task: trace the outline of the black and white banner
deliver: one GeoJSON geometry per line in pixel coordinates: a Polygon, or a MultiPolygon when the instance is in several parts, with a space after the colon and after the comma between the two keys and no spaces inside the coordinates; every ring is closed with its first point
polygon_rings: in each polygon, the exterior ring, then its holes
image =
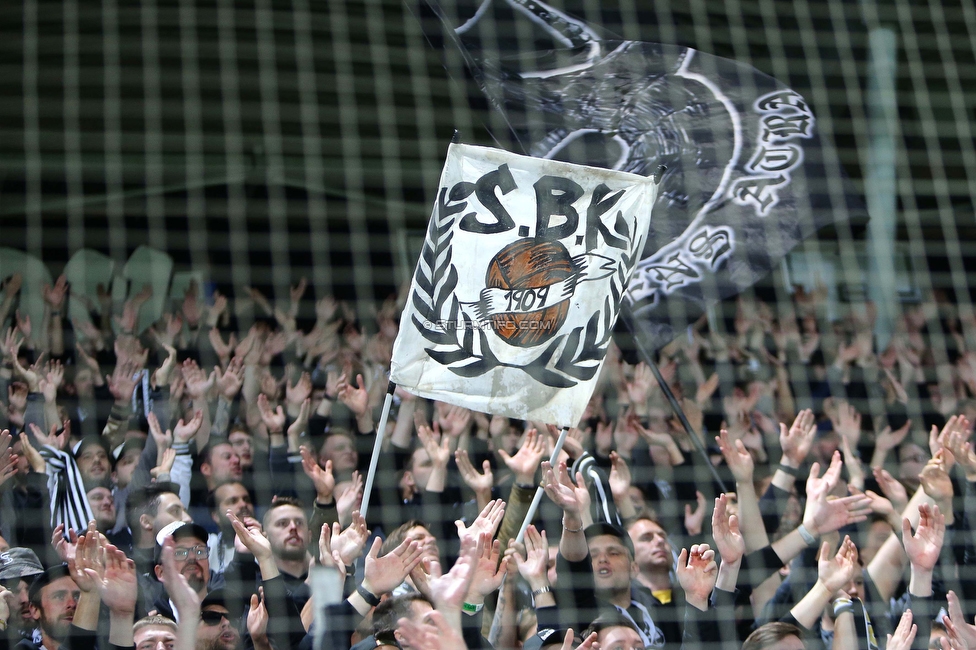
{"type": "Polygon", "coordinates": [[[673,338],[675,328],[694,321],[710,302],[739,293],[770,271],[787,252],[822,226],[845,219],[866,217],[863,206],[829,146],[820,139],[817,122],[807,101],[800,94],[751,66],[680,46],[605,38],[591,24],[538,0],[456,0],[437,14],[450,30],[445,47],[459,47],[475,80],[504,120],[508,132],[496,127],[492,135],[531,155],[648,176],[665,166],[644,251],[625,298],[649,347],[658,348],[673,338]]]}
{"type": "Polygon", "coordinates": [[[485,412],[541,421],[562,426],[575,426],[587,405],[605,356],[622,298],[643,250],[658,189],[650,177],[518,155],[495,149],[455,144],[449,148],[427,234],[393,352],[391,380],[418,395],[485,412]]]}

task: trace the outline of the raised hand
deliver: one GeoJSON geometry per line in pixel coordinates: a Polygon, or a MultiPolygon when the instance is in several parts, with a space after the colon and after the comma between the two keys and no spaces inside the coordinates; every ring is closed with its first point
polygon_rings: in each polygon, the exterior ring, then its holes
{"type": "Polygon", "coordinates": [[[881,489],[884,494],[891,502],[894,509],[897,513],[902,513],[908,504],[908,495],[903,485],[898,481],[886,470],[882,468],[873,468],[873,474],[881,489]]]}
{"type": "Polygon", "coordinates": [[[149,427],[149,432],[156,444],[159,455],[164,451],[170,448],[173,443],[173,434],[171,430],[163,431],[156,415],[153,411],[147,416],[147,420],[149,427]]]}
{"type": "Polygon", "coordinates": [[[182,371],[186,393],[193,399],[205,399],[207,395],[214,385],[216,380],[216,375],[213,371],[208,375],[197,366],[196,362],[191,359],[188,359],[183,362],[182,371]]]}
{"type": "MultiPolygon", "coordinates": [[[[498,454],[509,469],[515,476],[516,484],[529,485],[534,483],[535,473],[545,455],[545,442],[543,437],[539,435],[536,429],[529,429],[526,433],[521,446],[515,455],[511,456],[503,449],[499,449],[498,454]]],[[[496,420],[494,417],[492,421],[493,426],[496,420]]]]}
{"type": "Polygon", "coordinates": [[[230,359],[231,355],[234,350],[236,341],[234,334],[231,334],[227,342],[225,343],[219,330],[214,326],[209,333],[209,340],[213,349],[222,363],[230,359]]]}
{"type": "Polygon", "coordinates": [[[438,409],[437,422],[442,433],[456,439],[469,428],[473,416],[470,410],[459,406],[442,404],[438,404],[438,409]]]}
{"type": "MultiPolygon", "coordinates": [[[[611,452],[610,456],[611,464],[611,470],[608,478],[612,494],[615,500],[620,500],[626,498],[632,483],[631,473],[626,461],[615,452],[611,452]]],[[[686,519],[688,514],[686,505],[686,519]]]]}
{"type": "Polygon", "coordinates": [[[919,504],[919,522],[913,535],[908,518],[903,518],[902,529],[905,551],[913,567],[925,571],[932,571],[937,563],[942,547],[946,527],[944,515],[940,512],[939,507],[926,504],[919,504]]]}
{"type": "Polygon", "coordinates": [[[478,537],[470,536],[462,540],[460,554],[454,565],[447,574],[442,574],[440,564],[437,560],[431,560],[429,576],[427,580],[427,586],[435,608],[442,612],[452,614],[460,622],[460,610],[471,583],[474,577],[477,560],[485,546],[491,543],[490,537],[486,533],[478,537]]]}
{"type": "MultiPolygon", "coordinates": [[[[576,650],[601,650],[601,646],[598,640],[598,634],[592,631],[575,649],[576,650]]],[[[560,650],[574,650],[575,635],[574,630],[569,628],[565,636],[560,650]]]]}
{"type": "Polygon", "coordinates": [[[348,522],[352,521],[352,513],[360,508],[362,500],[364,487],[364,482],[362,477],[358,471],[353,471],[351,479],[351,485],[345,489],[342,493],[337,496],[336,503],[338,518],[340,523],[344,525],[348,522]]]}
{"type": "Polygon", "coordinates": [[[968,434],[961,431],[952,431],[948,437],[945,444],[945,448],[952,454],[959,465],[964,471],[968,481],[976,481],[976,452],[974,452],[972,443],[968,441],[968,434]]]}
{"type": "Polygon", "coordinates": [[[103,603],[108,606],[112,612],[130,614],[135,612],[138,595],[138,581],[134,561],[126,557],[125,553],[112,545],[105,545],[103,549],[103,564],[100,573],[86,567],[85,571],[89,578],[93,580],[103,603]]]}
{"type": "Polygon", "coordinates": [[[745,542],[739,528],[737,515],[728,515],[728,496],[723,492],[715,501],[712,517],[712,535],[717,549],[724,564],[734,564],[740,561],[745,553],[745,542]]]}
{"type": "Polygon", "coordinates": [[[69,546],[63,546],[65,553],[64,559],[68,566],[68,571],[80,590],[87,593],[96,589],[96,584],[100,581],[104,568],[103,563],[101,538],[93,521],[91,521],[85,534],[77,538],[73,548],[69,546]]]}
{"type": "Polygon", "coordinates": [[[303,372],[293,386],[290,381],[286,385],[286,402],[290,409],[297,410],[306,399],[308,399],[312,391],[312,384],[309,372],[303,372]]]}
{"type": "Polygon", "coordinates": [[[402,583],[410,572],[419,564],[423,554],[422,546],[417,540],[405,539],[393,551],[379,558],[379,552],[382,545],[382,539],[376,538],[365,560],[363,586],[365,590],[377,596],[390,592],[402,583]]]}
{"type": "Polygon", "coordinates": [[[326,505],[332,501],[335,485],[332,461],[328,459],[325,469],[321,467],[308,447],[302,446],[300,449],[302,460],[302,467],[305,473],[313,483],[316,491],[316,501],[321,504],[326,505]]]}
{"type": "Polygon", "coordinates": [[[320,565],[337,569],[344,579],[346,575],[346,566],[337,553],[332,549],[333,527],[338,531],[338,526],[335,522],[331,528],[328,524],[321,526],[318,547],[319,551],[318,556],[315,560],[320,565]]]}
{"type": "Polygon", "coordinates": [[[947,595],[948,609],[948,615],[943,619],[953,650],[971,650],[976,648],[976,625],[966,623],[960,600],[954,591],[950,590],[947,595]]]}
{"type": "Polygon", "coordinates": [[[274,411],[267,396],[263,392],[257,396],[257,403],[260,415],[270,434],[279,434],[284,432],[284,425],[286,420],[286,416],[282,407],[279,404],[274,411]]]}
{"type": "Polygon", "coordinates": [[[167,357],[159,368],[158,367],[153,376],[153,381],[155,386],[169,386],[171,375],[176,366],[177,358],[177,351],[173,346],[165,343],[160,344],[167,353],[167,357]]]}
{"type": "Polygon", "coordinates": [[[455,450],[455,457],[456,463],[463,481],[470,488],[477,494],[485,493],[490,494],[492,488],[494,484],[494,479],[491,467],[491,463],[487,459],[483,461],[481,474],[476,470],[472,464],[466,450],[462,449],[455,450]]]}
{"type": "Polygon", "coordinates": [[[885,427],[876,437],[875,444],[876,450],[882,451],[886,454],[902,443],[907,436],[910,429],[911,421],[909,421],[903,426],[894,432],[890,427],[885,427]]]}
{"type": "Polygon", "coordinates": [[[754,466],[753,458],[741,441],[737,439],[733,442],[727,430],[723,428],[715,439],[724,458],[737,483],[747,483],[752,481],[754,466]]]}
{"type": "Polygon", "coordinates": [[[455,521],[459,537],[463,543],[469,539],[477,540],[480,535],[488,535],[488,539],[491,540],[503,520],[506,505],[503,499],[497,499],[490,502],[484,507],[470,527],[466,526],[462,520],[455,521]]]}
{"type": "Polygon", "coordinates": [[[368,538],[368,532],[365,520],[357,509],[352,514],[352,523],[342,531],[337,521],[333,524],[331,538],[331,549],[344,566],[351,566],[356,559],[360,557],[368,538]]]}
{"type": "Polygon", "coordinates": [[[632,381],[625,381],[625,387],[630,404],[635,406],[645,404],[651,390],[655,384],[652,372],[645,363],[641,362],[635,366],[632,381]]]}
{"type": "Polygon", "coordinates": [[[37,450],[31,445],[28,436],[24,431],[18,435],[21,442],[21,452],[27,460],[32,471],[43,474],[46,470],[46,462],[37,450]]]}
{"type": "Polygon", "coordinates": [[[219,393],[228,401],[232,402],[240,391],[243,385],[243,359],[239,357],[234,357],[227,365],[226,369],[222,371],[219,367],[214,367],[215,384],[219,393]]]}
{"type": "Polygon", "coordinates": [[[707,609],[707,602],[716,582],[717,574],[717,564],[714,559],[716,553],[706,544],[692,546],[690,551],[684,548],[680,552],[676,569],[678,580],[685,593],[688,603],[703,611],[707,609]]]}
{"type": "Polygon", "coordinates": [[[137,361],[131,360],[120,360],[117,364],[112,375],[104,377],[108,386],[110,391],[117,402],[127,402],[131,399],[137,384],[136,374],[141,370],[141,366],[137,361]]]}
{"type": "Polygon", "coordinates": [[[255,558],[259,563],[263,560],[269,560],[273,557],[270,542],[264,535],[259,528],[245,526],[243,522],[236,517],[232,511],[228,510],[226,516],[231,523],[238,539],[243,545],[255,558]]]}
{"type": "Polygon", "coordinates": [[[921,485],[926,494],[938,503],[951,507],[951,501],[954,494],[952,482],[948,473],[946,455],[948,450],[940,449],[933,458],[926,463],[918,477],[921,485]]]}
{"type": "Polygon", "coordinates": [[[528,583],[533,591],[550,585],[548,577],[548,543],[545,531],[539,532],[534,525],[529,525],[526,530],[524,545],[524,553],[519,549],[514,539],[509,542],[510,547],[513,551],[518,572],[528,583]]]}
{"type": "Polygon", "coordinates": [[[480,554],[477,556],[469,591],[465,602],[477,605],[481,603],[485,597],[497,590],[506,574],[508,565],[504,561],[499,565],[500,555],[500,543],[498,539],[493,542],[482,545],[480,554]]]}
{"type": "Polygon", "coordinates": [[[287,435],[292,444],[297,445],[300,438],[307,430],[308,426],[308,421],[311,403],[311,398],[307,398],[302,402],[295,420],[288,426],[287,435]]]}
{"type": "Polygon", "coordinates": [[[837,418],[834,424],[835,431],[850,445],[851,449],[857,448],[861,433],[862,416],[853,406],[845,401],[838,402],[837,418]]]}
{"type": "Polygon", "coordinates": [[[191,420],[185,423],[183,419],[179,420],[173,430],[173,439],[175,443],[188,443],[198,432],[202,426],[203,418],[202,410],[195,410],[191,420]]]}
{"type": "Polygon", "coordinates": [[[247,617],[247,629],[254,643],[255,647],[263,646],[267,647],[269,642],[267,634],[267,626],[269,619],[269,615],[265,604],[263,586],[258,586],[258,593],[251,595],[247,617]]]}
{"type": "Polygon", "coordinates": [[[835,594],[850,582],[858,565],[857,558],[857,549],[848,536],[846,536],[837,552],[832,558],[829,552],[830,545],[827,541],[822,543],[818,559],[818,580],[831,595],[835,594]]]}
{"type": "Polygon", "coordinates": [[[821,535],[838,530],[851,523],[857,523],[865,520],[870,512],[870,499],[862,494],[835,499],[828,499],[828,495],[838,482],[842,465],[839,451],[835,451],[831,464],[823,476],[819,477],[819,463],[813,463],[806,485],[807,500],[802,525],[814,536],[821,535]]]}
{"type": "Polygon", "coordinates": [[[361,374],[357,375],[357,387],[350,384],[345,373],[339,376],[337,397],[355,416],[359,417],[365,415],[368,409],[368,393],[365,387],[365,382],[361,374]]]}
{"type": "Polygon", "coordinates": [[[55,403],[57,396],[57,392],[62,383],[64,375],[64,369],[62,365],[59,361],[53,361],[50,365],[47,374],[38,374],[38,388],[43,395],[46,403],[55,403]]]}
{"type": "Polygon", "coordinates": [[[450,459],[450,437],[446,435],[441,435],[438,441],[436,432],[428,427],[424,426],[418,426],[417,431],[420,441],[431,460],[434,468],[446,468],[450,459]]]}
{"type": "Polygon", "coordinates": [[[170,474],[176,458],[176,451],[172,448],[167,448],[160,454],[155,467],[150,470],[150,475],[154,480],[158,480],[162,476],[170,474]]]}
{"type": "Polygon", "coordinates": [[[685,504],[684,509],[684,524],[686,531],[689,535],[697,535],[701,533],[704,519],[706,513],[705,502],[705,497],[701,492],[696,490],[696,507],[693,511],[690,504],[685,504]]]}
{"type": "Polygon", "coordinates": [[[34,424],[30,423],[29,427],[33,435],[40,445],[44,446],[48,446],[62,451],[66,448],[70,433],[68,429],[64,428],[59,434],[57,424],[52,425],[48,434],[44,434],[42,430],[34,424]]]}
{"type": "MultiPolygon", "coordinates": [[[[805,409],[798,414],[788,430],[784,423],[780,423],[780,432],[779,439],[783,452],[782,462],[790,467],[797,468],[802,466],[811,447],[816,433],[816,419],[811,409],[805,409]]],[[[858,432],[859,430],[859,417],[858,419],[858,432]]]]}
{"type": "Polygon", "coordinates": [[[909,608],[903,614],[895,630],[894,634],[888,634],[887,639],[886,650],[911,650],[917,631],[917,625],[913,624],[913,616],[912,612],[909,608]]]}
{"type": "Polygon", "coordinates": [[[565,462],[560,462],[558,468],[560,475],[558,479],[549,462],[545,460],[542,464],[543,474],[543,485],[546,495],[567,514],[581,516],[581,507],[577,497],[576,491],[569,481],[565,462]],[[563,475],[567,476],[565,481],[561,480],[563,475]]]}

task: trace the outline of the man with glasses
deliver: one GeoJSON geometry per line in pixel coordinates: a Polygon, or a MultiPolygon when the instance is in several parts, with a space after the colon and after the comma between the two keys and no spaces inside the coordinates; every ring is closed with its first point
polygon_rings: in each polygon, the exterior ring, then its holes
{"type": "Polygon", "coordinates": [[[207,598],[211,576],[209,560],[208,534],[200,525],[180,522],[171,523],[163,528],[157,536],[155,575],[161,586],[156,592],[149,609],[155,609],[157,613],[179,622],[172,602],[167,593],[160,556],[163,543],[168,537],[172,537],[175,543],[174,557],[178,571],[202,600],[207,598]]]}

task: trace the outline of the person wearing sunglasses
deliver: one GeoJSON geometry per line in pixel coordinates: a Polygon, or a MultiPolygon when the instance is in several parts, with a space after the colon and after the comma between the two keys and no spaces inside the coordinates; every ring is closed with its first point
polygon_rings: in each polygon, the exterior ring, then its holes
{"type": "Polygon", "coordinates": [[[201,603],[200,622],[197,629],[197,639],[196,648],[202,650],[238,650],[241,646],[241,640],[239,632],[232,623],[232,617],[225,603],[223,588],[211,590],[201,603]]]}

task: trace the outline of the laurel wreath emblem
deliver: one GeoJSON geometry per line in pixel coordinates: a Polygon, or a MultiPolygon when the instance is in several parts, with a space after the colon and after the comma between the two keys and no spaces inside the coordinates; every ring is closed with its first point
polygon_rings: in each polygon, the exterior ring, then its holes
{"type": "Polygon", "coordinates": [[[458,273],[453,261],[453,227],[465,204],[447,205],[447,189],[441,187],[415,274],[416,288],[411,298],[417,313],[412,316],[412,323],[421,335],[434,346],[424,349],[431,358],[459,376],[474,377],[482,375],[497,367],[519,368],[539,382],[551,387],[568,388],[590,379],[596,374],[606,353],[627,279],[637,264],[645,237],[636,233],[636,217],[631,226],[622,218],[617,219],[615,231],[628,245],[616,272],[610,276],[610,295],[605,298],[604,305],[592,315],[586,324],[558,336],[532,361],[523,365],[504,363],[492,351],[485,331],[464,312],[454,292],[458,281],[458,273]],[[442,327],[444,322],[458,325],[454,327],[442,327]]]}

